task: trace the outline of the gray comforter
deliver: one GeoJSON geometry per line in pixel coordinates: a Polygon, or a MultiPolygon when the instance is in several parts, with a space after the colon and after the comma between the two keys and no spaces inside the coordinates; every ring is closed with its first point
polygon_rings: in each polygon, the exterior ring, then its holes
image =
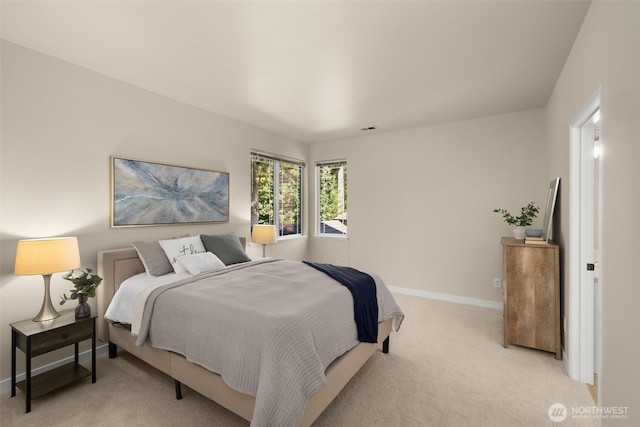
{"type": "MultiPolygon", "coordinates": [[[[348,289],[324,274],[298,261],[276,260],[260,260],[237,265],[227,269],[161,287],[151,293],[146,304],[136,345],[142,345],[147,339],[152,346],[182,354],[190,361],[219,374],[230,387],[256,397],[252,426],[298,426],[303,416],[307,401],[326,383],[325,370],[332,361],[358,344],[352,297],[348,289]]],[[[379,322],[394,317],[394,331],[399,328],[403,315],[389,291],[379,278],[372,275],[376,281],[379,310],[379,322]]]]}

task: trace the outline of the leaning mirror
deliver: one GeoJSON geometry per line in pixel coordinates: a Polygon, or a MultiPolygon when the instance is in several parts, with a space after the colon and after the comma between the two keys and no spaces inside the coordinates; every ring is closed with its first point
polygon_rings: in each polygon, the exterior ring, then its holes
{"type": "Polygon", "coordinates": [[[558,189],[559,187],[560,177],[557,177],[550,182],[543,225],[543,233],[544,240],[548,243],[552,239],[552,235],[553,217],[555,206],[558,189]]]}

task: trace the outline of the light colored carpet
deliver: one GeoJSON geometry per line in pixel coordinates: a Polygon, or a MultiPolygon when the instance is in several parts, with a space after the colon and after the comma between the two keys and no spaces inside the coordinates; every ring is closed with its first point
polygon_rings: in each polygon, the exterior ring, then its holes
{"type": "MultiPolygon", "coordinates": [[[[502,311],[396,294],[396,299],[406,315],[401,331],[392,334],[389,354],[376,353],[316,422],[314,426],[571,426],[596,426],[598,420],[572,418],[572,408],[593,407],[593,402],[585,385],[570,379],[564,371],[562,362],[555,360],[553,354],[512,346],[508,350],[502,347],[502,311]],[[548,416],[548,408],[555,403],[561,403],[570,411],[567,420],[555,424],[548,416]]],[[[173,382],[170,378],[121,351],[117,359],[98,358],[98,380],[94,385],[87,379],[34,400],[31,413],[24,414],[24,397],[19,390],[13,399],[6,393],[0,396],[0,423],[3,427],[34,426],[248,426],[247,422],[184,386],[182,401],[175,400],[173,382]]]]}

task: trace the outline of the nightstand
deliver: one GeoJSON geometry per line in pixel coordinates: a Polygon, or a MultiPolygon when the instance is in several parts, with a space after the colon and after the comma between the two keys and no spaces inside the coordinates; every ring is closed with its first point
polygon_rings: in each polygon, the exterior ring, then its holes
{"type": "Polygon", "coordinates": [[[96,315],[76,320],[74,310],[60,312],[60,317],[49,321],[35,322],[30,319],[11,324],[12,334],[12,358],[11,397],[15,396],[17,387],[26,395],[26,413],[31,411],[31,400],[41,396],[51,391],[91,375],[93,384],[96,380],[96,315]],[[32,377],[31,372],[31,359],[36,356],[67,346],[73,343],[75,347],[75,357],[74,361],[32,377]],[[79,342],[91,338],[92,366],[90,371],[79,364],[79,353],[78,346],[79,342]],[[16,347],[24,352],[26,357],[26,379],[16,384],[16,347]]]}

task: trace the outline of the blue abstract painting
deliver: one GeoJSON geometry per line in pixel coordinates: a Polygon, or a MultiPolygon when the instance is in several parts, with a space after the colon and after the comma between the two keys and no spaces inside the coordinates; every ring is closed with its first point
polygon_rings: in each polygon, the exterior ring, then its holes
{"type": "Polygon", "coordinates": [[[229,222],[229,173],[183,167],[112,157],[112,208],[111,227],[217,222],[229,222]]]}

